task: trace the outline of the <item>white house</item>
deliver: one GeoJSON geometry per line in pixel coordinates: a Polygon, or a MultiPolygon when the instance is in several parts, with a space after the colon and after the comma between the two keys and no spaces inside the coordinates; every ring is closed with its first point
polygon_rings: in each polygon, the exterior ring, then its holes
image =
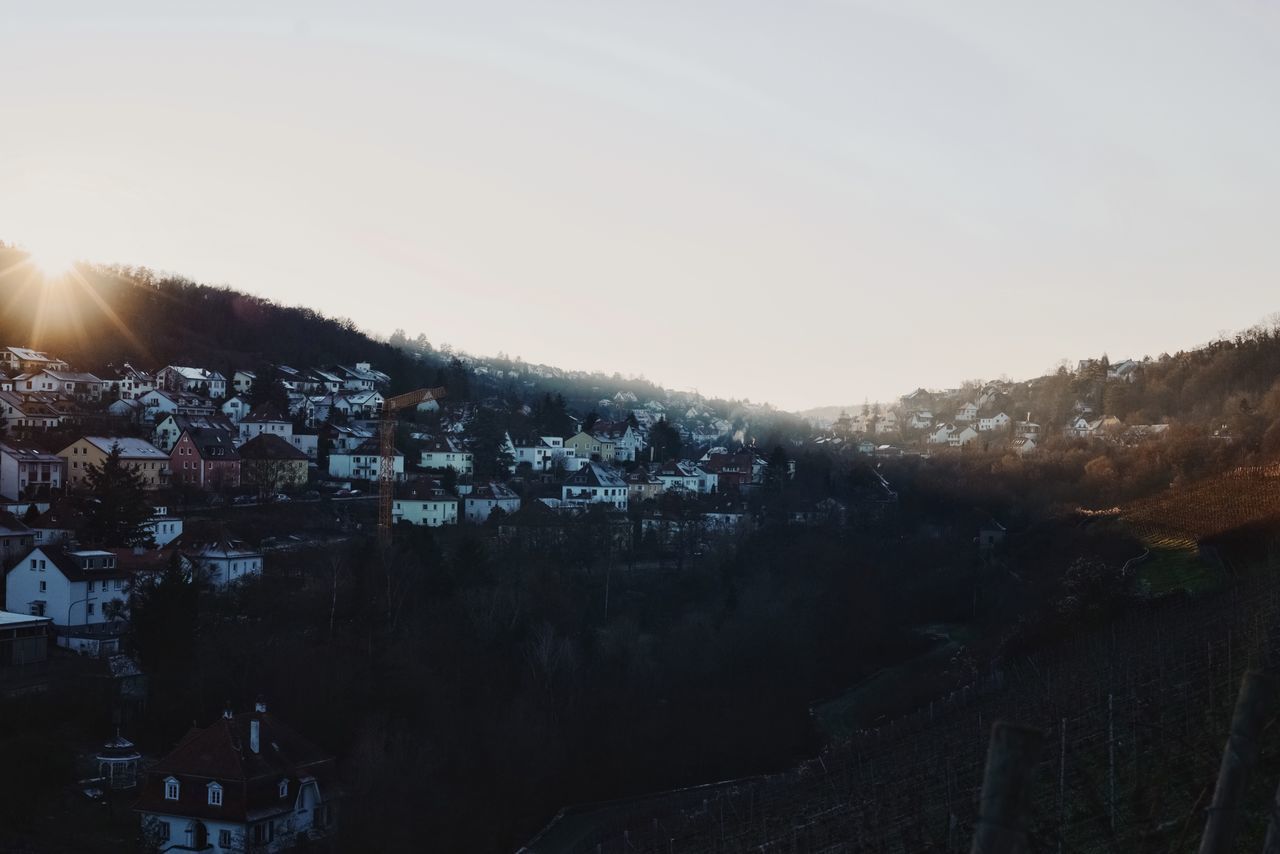
{"type": "Polygon", "coordinates": [[[168,545],[182,535],[184,526],[183,518],[167,514],[167,507],[158,506],[153,508],[153,515],[146,524],[145,529],[150,532],[157,548],[162,548],[168,545]]]}
{"type": "Polygon", "coordinates": [[[101,625],[108,622],[127,602],[132,575],[118,566],[116,555],[108,551],[93,550],[71,551],[55,545],[38,546],[7,572],[6,579],[6,605],[8,610],[51,618],[53,624],[61,627],[101,625]]]}
{"type": "Polygon", "coordinates": [[[933,430],[928,436],[926,440],[928,444],[948,444],[949,442],[951,433],[955,430],[955,425],[951,423],[943,423],[935,426],[933,430]]]}
{"type": "Polygon", "coordinates": [[[956,422],[970,422],[976,420],[978,416],[979,408],[976,403],[969,401],[962,405],[956,413],[955,418],[956,422]]]}
{"type": "Polygon", "coordinates": [[[952,430],[948,437],[948,444],[952,447],[963,447],[969,444],[978,438],[979,434],[974,430],[972,426],[963,426],[952,430]]]}
{"type": "Polygon", "coordinates": [[[183,551],[182,557],[188,567],[199,571],[205,579],[215,587],[220,587],[253,575],[260,575],[263,569],[263,553],[239,541],[225,539],[220,541],[198,545],[183,551]]]}
{"type": "Polygon", "coordinates": [[[307,846],[331,850],[326,840],[337,827],[330,800],[339,794],[335,759],[277,720],[260,700],[251,713],[233,714],[229,708],[218,721],[202,729],[192,728],[169,754],[149,769],[139,788],[135,809],[141,815],[142,835],[158,851],[198,851],[210,854],[277,854],[307,846]]]}
{"type": "Polygon", "coordinates": [[[562,501],[567,505],[606,504],[620,510],[626,510],[628,505],[628,489],[626,481],[614,471],[594,461],[588,461],[582,468],[567,477],[562,487],[562,501]]]}
{"type": "Polygon", "coordinates": [[[508,515],[521,509],[521,501],[518,495],[504,484],[492,482],[476,486],[463,499],[465,520],[472,523],[482,523],[487,520],[494,510],[501,509],[508,515]]]}
{"type": "Polygon", "coordinates": [[[240,394],[235,394],[221,404],[220,409],[221,413],[230,421],[234,424],[238,424],[251,410],[250,405],[246,397],[240,394]]]}
{"type": "Polygon", "coordinates": [[[225,376],[219,372],[201,368],[169,365],[157,372],[156,381],[160,387],[169,391],[195,394],[206,397],[220,399],[227,396],[227,381],[225,376]]]}
{"type": "Polygon", "coordinates": [[[919,410],[911,413],[908,422],[909,426],[913,429],[920,430],[927,429],[933,425],[933,416],[932,412],[925,410],[919,410]]]}
{"type": "Polygon", "coordinates": [[[995,415],[987,417],[980,417],[978,423],[978,430],[981,432],[987,432],[1005,429],[1010,425],[1011,421],[1010,417],[1004,412],[1000,412],[995,415]]]}
{"type": "MultiPolygon", "coordinates": [[[[329,476],[341,480],[378,480],[380,468],[380,449],[377,441],[369,440],[351,450],[331,450],[329,456],[329,476]]],[[[393,471],[395,480],[404,480],[404,458],[402,452],[395,451],[393,471]]]]}
{"type": "Polygon", "coordinates": [[[253,371],[245,370],[238,370],[233,373],[232,382],[232,387],[235,393],[239,395],[247,395],[251,390],[256,379],[256,375],[253,371]]]}
{"type": "Polygon", "coordinates": [[[464,449],[459,441],[448,436],[431,440],[422,451],[420,464],[422,468],[437,470],[452,468],[460,474],[470,474],[474,472],[474,459],[472,453],[464,449]]]}
{"type": "Polygon", "coordinates": [[[0,443],[0,497],[17,501],[34,492],[61,489],[64,479],[66,462],[61,457],[30,448],[0,443]]]}
{"type": "Polygon", "coordinates": [[[179,407],[176,395],[160,389],[152,389],[135,398],[144,405],[144,420],[153,420],[160,415],[176,413],[179,407]]]}
{"type": "Polygon", "coordinates": [[[69,370],[69,364],[63,360],[53,357],[42,351],[19,347],[2,347],[0,351],[0,365],[12,374],[50,369],[57,370],[69,370]]]}
{"type": "Polygon", "coordinates": [[[288,416],[272,404],[268,403],[258,407],[257,409],[242,417],[238,425],[239,431],[239,442],[242,444],[265,432],[290,441],[293,434],[293,422],[288,416]]]}
{"type": "Polygon", "coordinates": [[[135,400],[142,395],[156,388],[156,381],[154,376],[149,373],[135,369],[131,364],[125,363],[122,367],[116,370],[116,378],[112,383],[119,399],[126,400],[135,400]]]}
{"type": "Polygon", "coordinates": [[[458,524],[459,501],[455,496],[450,495],[436,482],[418,481],[397,490],[392,507],[393,521],[406,521],[415,525],[430,527],[438,527],[446,525],[454,525],[458,524]]]}

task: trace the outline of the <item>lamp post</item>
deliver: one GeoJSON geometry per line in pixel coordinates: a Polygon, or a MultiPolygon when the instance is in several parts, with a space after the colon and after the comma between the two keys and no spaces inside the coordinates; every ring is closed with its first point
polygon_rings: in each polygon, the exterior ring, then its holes
{"type": "MultiPolygon", "coordinates": [[[[96,601],[96,597],[87,596],[85,598],[71,602],[68,607],[68,612],[66,624],[69,628],[71,625],[71,614],[72,610],[76,604],[85,603],[92,601],[96,601]]],[[[86,624],[88,623],[87,616],[87,606],[86,609],[86,624]]]]}

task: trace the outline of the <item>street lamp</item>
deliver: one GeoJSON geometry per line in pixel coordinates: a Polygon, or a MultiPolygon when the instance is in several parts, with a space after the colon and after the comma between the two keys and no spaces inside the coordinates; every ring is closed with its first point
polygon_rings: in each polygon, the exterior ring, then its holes
{"type": "Polygon", "coordinates": [[[66,624],[69,628],[71,625],[71,612],[76,604],[86,603],[86,626],[88,622],[87,617],[87,603],[91,601],[96,601],[96,597],[89,596],[80,600],[76,600],[69,604],[66,624]]]}

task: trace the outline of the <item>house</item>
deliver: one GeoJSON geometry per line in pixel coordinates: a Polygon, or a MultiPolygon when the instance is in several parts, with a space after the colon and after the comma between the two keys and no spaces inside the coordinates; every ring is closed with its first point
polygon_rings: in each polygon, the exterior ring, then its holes
{"type": "Polygon", "coordinates": [[[191,429],[214,429],[236,434],[238,428],[223,415],[190,415],[175,413],[159,419],[152,433],[152,444],[168,453],[177,442],[183,431],[191,429]]]}
{"type": "Polygon", "coordinates": [[[527,464],[535,472],[551,471],[558,461],[563,462],[577,455],[572,448],[566,448],[563,439],[557,436],[539,436],[528,438],[513,439],[508,432],[503,439],[502,450],[513,458],[509,471],[513,472],[522,465],[527,464]]]}
{"type": "Polygon", "coordinates": [[[970,401],[963,404],[958,410],[955,416],[956,422],[970,422],[976,420],[978,416],[979,408],[976,403],[970,401]]]}
{"type": "Polygon", "coordinates": [[[156,388],[156,381],[154,376],[149,373],[135,369],[132,365],[126,362],[122,367],[115,370],[116,376],[111,385],[118,399],[131,401],[156,388]]]}
{"type": "Polygon", "coordinates": [[[950,440],[950,435],[955,429],[955,425],[951,423],[943,423],[935,426],[932,432],[927,435],[926,442],[929,444],[948,444],[950,440]]]}
{"type": "Polygon", "coordinates": [[[389,385],[391,377],[380,371],[374,370],[369,362],[358,362],[354,366],[334,368],[331,372],[342,379],[344,388],[355,391],[370,390],[389,385]]]}
{"type": "Polygon", "coordinates": [[[237,394],[229,398],[221,404],[220,408],[221,414],[234,424],[238,424],[251,410],[250,404],[245,396],[237,394]]]}
{"type": "Polygon", "coordinates": [[[1036,443],[1034,439],[1023,436],[1014,439],[1010,446],[1011,450],[1019,456],[1025,456],[1034,452],[1036,448],[1036,443]]]}
{"type": "Polygon", "coordinates": [[[37,546],[49,544],[68,544],[74,541],[76,532],[83,523],[83,515],[67,501],[60,501],[51,504],[50,508],[39,515],[30,525],[34,538],[32,545],[37,546]]]}
{"type": "Polygon", "coordinates": [[[236,395],[248,395],[251,390],[256,379],[256,375],[253,371],[245,370],[236,370],[232,376],[231,386],[236,395]]]}
{"type": "Polygon", "coordinates": [[[478,524],[487,521],[494,510],[500,510],[509,515],[519,510],[521,506],[521,499],[514,491],[502,483],[491,482],[475,486],[463,499],[465,521],[478,524]]]}
{"type": "Polygon", "coordinates": [[[948,436],[948,445],[951,447],[963,447],[969,444],[978,438],[979,434],[971,425],[954,428],[948,436]]]}
{"type": "Polygon", "coordinates": [[[204,728],[192,728],[172,751],[147,771],[132,809],[140,814],[143,839],[157,851],[201,851],[219,854],[250,852],[261,854],[297,850],[299,846],[323,846],[337,827],[333,801],[339,794],[335,759],[278,720],[261,701],[250,712],[234,714],[228,709],[219,720],[204,728]]]}
{"type": "Polygon", "coordinates": [[[896,413],[890,411],[881,415],[875,424],[875,433],[880,434],[897,433],[898,429],[898,422],[896,413]]]}
{"type": "Polygon", "coordinates": [[[66,462],[67,485],[74,488],[82,486],[90,466],[101,466],[114,449],[118,449],[121,462],[139,475],[146,489],[156,489],[167,483],[169,478],[169,455],[145,440],[133,438],[117,438],[94,436],[85,436],[58,452],[58,456],[66,462]]]}
{"type": "Polygon", "coordinates": [[[118,565],[116,556],[109,551],[95,550],[72,551],[56,545],[36,546],[6,572],[6,605],[8,609],[37,616],[49,616],[54,625],[62,627],[102,625],[117,619],[126,605],[133,574],[118,565]]]}
{"type": "Polygon", "coordinates": [[[61,457],[21,445],[0,443],[0,497],[16,500],[22,500],[37,497],[48,497],[50,492],[61,489],[64,481],[66,464],[61,457]]]}
{"type": "Polygon", "coordinates": [[[1102,419],[1091,419],[1081,414],[1070,421],[1063,429],[1064,435],[1070,438],[1090,438],[1101,434],[1102,419]]]}
{"type": "Polygon", "coordinates": [[[573,450],[576,457],[589,460],[611,461],[615,459],[616,447],[613,442],[591,433],[584,431],[580,431],[564,441],[564,447],[573,450]]]}
{"type": "Polygon", "coordinates": [[[422,468],[440,471],[451,468],[460,474],[472,474],[474,470],[474,458],[471,452],[465,450],[459,441],[450,437],[442,437],[429,441],[421,452],[420,464],[422,468]]]}
{"type": "Polygon", "coordinates": [[[613,422],[599,421],[592,427],[591,434],[603,445],[613,445],[613,460],[623,462],[634,462],[643,450],[644,444],[639,433],[626,422],[613,422]]]}
{"type": "Polygon", "coordinates": [[[309,461],[307,454],[296,447],[289,441],[274,433],[260,433],[238,448],[240,459],[240,484],[246,487],[254,487],[264,494],[275,494],[283,490],[291,490],[304,486],[308,480],[309,461]]]}
{"type": "Polygon", "coordinates": [[[177,413],[178,409],[177,397],[161,389],[152,389],[141,394],[135,398],[144,408],[144,420],[153,420],[164,415],[177,413]]]}
{"type": "Polygon", "coordinates": [[[36,544],[34,531],[14,514],[0,510],[0,569],[7,569],[15,564],[18,560],[27,555],[36,544]]]}
{"type": "Polygon", "coordinates": [[[416,525],[430,527],[439,527],[445,525],[453,525],[458,524],[459,500],[445,491],[438,481],[417,481],[396,490],[392,508],[393,521],[403,521],[416,525]]]}
{"type": "Polygon", "coordinates": [[[63,371],[46,369],[41,371],[19,375],[14,378],[14,390],[22,393],[33,392],[41,392],[65,395],[80,401],[100,401],[111,383],[90,373],[63,371]]]}
{"type": "Polygon", "coordinates": [[[665,491],[682,491],[707,494],[717,491],[718,479],[716,473],[705,470],[693,461],[667,461],[654,474],[663,483],[665,491]]]}
{"type": "Polygon", "coordinates": [[[1122,381],[1132,383],[1136,381],[1139,372],[1143,364],[1131,359],[1126,359],[1109,366],[1107,375],[1109,380],[1122,381]]]}
{"type": "Polygon", "coordinates": [[[59,427],[64,419],[64,414],[60,409],[40,397],[35,396],[25,397],[13,391],[0,391],[0,413],[9,432],[27,434],[38,431],[45,431],[59,427]]]}
{"type": "Polygon", "coordinates": [[[221,399],[227,397],[227,381],[224,375],[216,371],[193,367],[169,365],[157,372],[156,381],[159,387],[172,392],[189,393],[211,398],[221,399]]]}
{"type": "Polygon", "coordinates": [[[218,541],[194,545],[181,553],[185,565],[201,574],[204,580],[217,588],[252,575],[261,575],[263,568],[263,553],[237,540],[223,539],[218,541]]]}
{"type": "Polygon", "coordinates": [[[167,512],[167,507],[159,506],[153,508],[152,516],[145,526],[157,548],[162,549],[173,542],[182,535],[184,526],[182,517],[171,516],[167,512]]]}
{"type": "Polygon", "coordinates": [[[225,490],[239,487],[241,462],[232,431],[213,428],[192,427],[183,431],[170,453],[171,483],[176,486],[184,485],[213,490],[225,490]]]}
{"type": "Polygon", "coordinates": [[[1005,412],[1000,412],[995,415],[986,417],[979,418],[978,427],[979,432],[987,432],[1006,429],[1011,423],[1010,417],[1005,412]]]}
{"type": "Polygon", "coordinates": [[[627,484],[629,502],[640,502],[657,497],[665,488],[663,481],[648,471],[644,466],[640,466],[634,471],[628,474],[625,479],[627,484]]]}
{"type": "Polygon", "coordinates": [[[69,370],[70,366],[67,362],[50,356],[46,352],[20,347],[5,347],[0,349],[0,364],[9,374],[15,374],[39,371],[47,369],[58,370],[69,370]]]}
{"type": "Polygon", "coordinates": [[[863,440],[858,442],[856,447],[859,454],[868,455],[873,455],[875,452],[877,447],[875,443],[869,440],[863,440]]]}
{"type": "Polygon", "coordinates": [[[932,426],[933,422],[933,415],[931,411],[925,410],[918,410],[910,413],[907,423],[912,429],[919,430],[925,430],[932,426]]]}
{"type": "Polygon", "coordinates": [[[1006,528],[994,519],[991,519],[980,527],[976,541],[981,551],[990,551],[1004,542],[1007,533],[1006,528]]]}
{"type": "Polygon", "coordinates": [[[287,440],[291,438],[293,433],[293,422],[289,416],[272,403],[264,403],[242,418],[239,423],[239,441],[245,442],[261,434],[275,435],[287,440]]]}
{"type": "MultiPolygon", "coordinates": [[[[367,440],[362,444],[350,450],[331,450],[329,456],[329,465],[328,472],[331,477],[342,480],[375,480],[379,479],[380,449],[377,440],[367,440]]],[[[393,472],[395,480],[404,480],[404,458],[402,453],[396,449],[394,456],[393,472]]]]}
{"type": "Polygon", "coordinates": [[[137,425],[143,422],[145,414],[145,408],[138,400],[121,398],[109,404],[106,412],[113,417],[129,424],[137,425]]]}
{"type": "Polygon", "coordinates": [[[372,439],[376,438],[373,432],[357,427],[324,423],[319,429],[320,437],[327,441],[331,451],[350,451],[362,445],[372,439]]]}
{"type": "Polygon", "coordinates": [[[614,471],[597,462],[589,461],[586,465],[566,478],[562,488],[562,502],[571,505],[602,504],[609,505],[619,510],[626,510],[628,506],[628,489],[626,481],[614,471]]]}

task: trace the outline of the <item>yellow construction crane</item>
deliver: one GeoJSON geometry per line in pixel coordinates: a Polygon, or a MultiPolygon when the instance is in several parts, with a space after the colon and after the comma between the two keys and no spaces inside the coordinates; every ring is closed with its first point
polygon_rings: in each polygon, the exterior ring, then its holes
{"type": "Polygon", "coordinates": [[[429,389],[420,389],[384,399],[380,427],[380,453],[379,476],[380,499],[378,523],[378,534],[380,542],[390,544],[392,529],[392,508],[394,500],[395,471],[394,467],[395,453],[395,434],[398,412],[430,400],[439,400],[447,394],[444,387],[429,389]]]}

